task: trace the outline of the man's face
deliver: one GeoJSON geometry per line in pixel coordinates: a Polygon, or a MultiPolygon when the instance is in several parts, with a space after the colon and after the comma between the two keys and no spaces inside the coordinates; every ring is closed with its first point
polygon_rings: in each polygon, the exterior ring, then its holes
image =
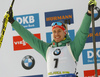
{"type": "Polygon", "coordinates": [[[66,35],[62,29],[58,28],[54,28],[52,32],[53,34],[53,39],[57,42],[59,42],[63,40],[65,36],[66,35]]]}

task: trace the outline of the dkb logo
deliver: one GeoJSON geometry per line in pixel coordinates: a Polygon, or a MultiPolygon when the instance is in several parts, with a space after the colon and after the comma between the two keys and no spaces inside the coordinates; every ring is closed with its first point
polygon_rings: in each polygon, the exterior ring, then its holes
{"type": "MultiPolygon", "coordinates": [[[[20,24],[26,28],[27,29],[32,28],[36,28],[40,27],[39,20],[39,14],[37,13],[35,14],[30,14],[24,15],[14,16],[14,19],[20,23],[18,24],[20,24]]],[[[14,30],[14,29],[13,28],[13,30],[14,30]]]]}
{"type": "MultiPolygon", "coordinates": [[[[83,64],[93,64],[94,62],[94,53],[93,49],[85,49],[87,50],[83,50],[82,53],[83,60],[83,64]]],[[[100,48],[97,48],[96,51],[97,59],[97,63],[100,63],[100,48]]]]}

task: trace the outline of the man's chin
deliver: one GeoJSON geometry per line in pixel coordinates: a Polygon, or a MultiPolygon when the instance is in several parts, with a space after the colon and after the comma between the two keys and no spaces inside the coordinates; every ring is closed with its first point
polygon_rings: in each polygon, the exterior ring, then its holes
{"type": "Polygon", "coordinates": [[[57,41],[57,43],[61,41],[59,40],[55,40],[56,43],[57,41]]]}

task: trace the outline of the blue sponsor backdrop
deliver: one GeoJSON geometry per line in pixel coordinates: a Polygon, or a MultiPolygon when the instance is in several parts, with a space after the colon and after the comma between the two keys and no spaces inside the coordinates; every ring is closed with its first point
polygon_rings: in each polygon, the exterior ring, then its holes
{"type": "MultiPolygon", "coordinates": [[[[95,38],[96,42],[99,42],[100,40],[100,27],[95,27],[95,38]]],[[[93,37],[92,39],[93,35],[92,32],[92,28],[90,28],[88,37],[86,41],[86,43],[94,42],[93,41],[93,37]]]]}
{"type": "MultiPolygon", "coordinates": [[[[86,49],[82,51],[83,62],[84,66],[86,64],[94,64],[94,53],[93,49],[86,49]]],[[[97,48],[96,51],[97,59],[97,63],[100,63],[100,48],[97,48]]]]}
{"type": "Polygon", "coordinates": [[[21,76],[24,77],[43,77],[43,75],[33,75],[31,76],[21,76]]]}
{"type": "MultiPolygon", "coordinates": [[[[47,34],[46,32],[46,36],[47,40],[45,40],[49,43],[51,43],[53,38],[52,37],[52,32],[48,32],[47,34]]],[[[74,30],[68,30],[69,35],[72,41],[74,40],[75,34],[74,30]]]]}
{"type": "Polygon", "coordinates": [[[50,26],[52,22],[60,21],[64,22],[65,21],[63,20],[70,19],[70,23],[74,23],[73,16],[73,9],[68,9],[70,10],[65,10],[57,11],[49,12],[45,12],[45,22],[46,26],[50,26]]]}
{"type": "MultiPolygon", "coordinates": [[[[35,14],[30,14],[24,15],[14,16],[14,19],[17,21],[23,26],[27,29],[32,28],[39,28],[40,27],[39,18],[39,14],[37,13],[35,14]]],[[[14,29],[13,28],[13,30],[14,30],[14,29]]]]}

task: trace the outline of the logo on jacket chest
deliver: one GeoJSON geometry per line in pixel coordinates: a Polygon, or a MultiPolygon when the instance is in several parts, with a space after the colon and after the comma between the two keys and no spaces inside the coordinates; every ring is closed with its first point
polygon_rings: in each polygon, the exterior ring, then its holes
{"type": "Polygon", "coordinates": [[[61,54],[61,50],[60,49],[56,49],[53,53],[55,56],[56,54],[56,56],[61,54]]]}

